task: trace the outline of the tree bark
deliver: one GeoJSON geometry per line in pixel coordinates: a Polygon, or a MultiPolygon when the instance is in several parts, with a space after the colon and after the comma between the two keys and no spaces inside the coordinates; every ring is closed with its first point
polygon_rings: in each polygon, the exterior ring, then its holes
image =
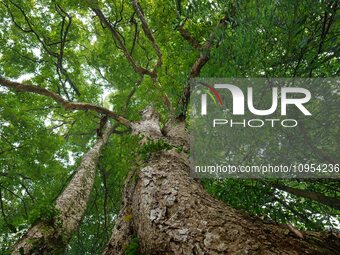
{"type": "Polygon", "coordinates": [[[114,128],[108,122],[105,126],[101,135],[97,137],[96,143],[94,145],[83,157],[79,166],[77,169],[75,174],[67,186],[57,199],[55,205],[56,215],[47,220],[41,220],[32,226],[27,232],[15,245],[12,253],[13,255],[22,254],[62,254],[74,230],[76,230],[80,224],[85,211],[94,182],[98,159],[104,146],[107,142],[110,135],[114,128]]]}
{"type": "MultiPolygon", "coordinates": [[[[252,254],[337,254],[340,249],[339,239],[331,234],[306,233],[298,235],[290,226],[267,223],[257,218],[249,216],[225,204],[210,196],[196,180],[191,177],[190,170],[190,164],[187,154],[183,152],[179,153],[178,145],[181,141],[182,148],[186,148],[184,123],[177,123],[164,129],[162,138],[173,145],[177,145],[177,149],[165,150],[153,153],[145,166],[139,171],[137,181],[129,184],[123,209],[119,215],[112,237],[104,253],[105,255],[118,254],[124,254],[128,246],[132,236],[137,236],[139,244],[139,253],[148,255],[157,254],[252,254]]],[[[159,138],[157,124],[149,119],[145,122],[152,131],[146,128],[140,129],[148,132],[145,136],[151,137],[153,133],[157,134],[155,139],[159,138]]],[[[139,127],[144,125],[139,123],[139,127]]]]}

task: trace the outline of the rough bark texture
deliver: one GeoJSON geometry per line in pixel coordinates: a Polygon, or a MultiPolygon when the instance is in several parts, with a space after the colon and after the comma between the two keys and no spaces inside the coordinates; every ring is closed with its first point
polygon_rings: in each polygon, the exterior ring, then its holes
{"type": "Polygon", "coordinates": [[[112,232],[111,239],[103,253],[103,254],[107,254],[124,255],[126,250],[130,243],[134,234],[133,220],[131,202],[132,197],[135,185],[133,181],[133,173],[131,173],[127,179],[123,193],[123,200],[122,198],[123,203],[122,208],[117,218],[114,228],[112,232]]]}
{"type": "Polygon", "coordinates": [[[32,226],[28,231],[16,244],[13,250],[12,254],[59,254],[63,253],[67,243],[71,237],[73,231],[77,229],[83,217],[94,182],[97,163],[103,147],[107,142],[113,128],[110,124],[107,124],[101,136],[98,137],[95,144],[83,157],[79,167],[68,185],[58,198],[57,198],[55,206],[57,215],[48,220],[43,220],[32,226]]]}
{"type": "Polygon", "coordinates": [[[197,182],[190,178],[188,161],[185,157],[173,151],[159,153],[150,160],[149,165],[141,169],[133,197],[132,208],[135,230],[138,236],[142,254],[336,254],[340,247],[336,248],[336,238],[330,235],[328,242],[322,241],[318,235],[307,235],[302,241],[295,236],[291,236],[287,227],[270,224],[264,224],[261,220],[251,218],[213,198],[208,194],[204,190],[197,182]]]}
{"type": "MultiPolygon", "coordinates": [[[[178,153],[176,149],[154,153],[143,168],[139,171],[137,183],[131,186],[133,191],[129,190],[129,198],[119,216],[113,236],[104,254],[123,254],[129,239],[128,235],[134,233],[138,237],[140,248],[140,253],[149,255],[156,254],[281,254],[338,254],[340,249],[338,238],[330,234],[304,233],[303,239],[293,233],[287,226],[270,223],[266,223],[259,219],[250,217],[235,209],[215,199],[208,194],[199,183],[190,177],[190,170],[188,156],[184,153],[178,153]],[[117,242],[117,236],[125,238],[125,243],[117,242]],[[131,212],[133,222],[124,220],[131,212]],[[128,213],[125,208],[132,208],[128,213]]],[[[185,137],[184,124],[178,123],[172,123],[164,129],[163,138],[173,144],[178,144],[181,140],[183,147],[188,146],[185,137]]],[[[150,128],[143,127],[138,130],[147,132],[146,136],[151,136],[159,128],[155,128],[158,124],[155,118],[149,118],[144,121],[150,128]],[[156,121],[151,126],[149,122],[152,120],[156,121]]],[[[138,127],[143,126],[143,122],[139,122],[138,127]]]]}

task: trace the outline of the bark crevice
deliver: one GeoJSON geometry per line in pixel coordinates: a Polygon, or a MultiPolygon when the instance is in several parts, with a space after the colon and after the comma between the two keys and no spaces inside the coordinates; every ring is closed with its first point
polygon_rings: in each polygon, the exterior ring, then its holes
{"type": "Polygon", "coordinates": [[[133,197],[133,204],[132,208],[135,229],[138,235],[142,254],[335,254],[339,249],[339,240],[334,236],[317,234],[311,235],[306,232],[306,238],[302,240],[290,234],[289,230],[284,225],[266,224],[260,219],[251,217],[227,205],[212,197],[204,190],[202,186],[190,177],[189,162],[184,160],[184,155],[173,150],[159,153],[151,158],[147,166],[141,169],[133,197]]]}
{"type": "Polygon", "coordinates": [[[132,170],[128,176],[124,186],[122,203],[122,207],[118,215],[113,229],[111,238],[104,251],[102,255],[124,255],[127,249],[133,238],[136,234],[134,228],[134,223],[133,225],[134,220],[132,210],[132,198],[136,183],[135,174],[132,170]]]}

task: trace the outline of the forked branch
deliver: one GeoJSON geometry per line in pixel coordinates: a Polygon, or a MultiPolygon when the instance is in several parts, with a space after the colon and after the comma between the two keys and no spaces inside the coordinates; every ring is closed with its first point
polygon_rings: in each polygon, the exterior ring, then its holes
{"type": "Polygon", "coordinates": [[[137,15],[141,22],[142,28],[146,36],[149,40],[151,42],[152,46],[156,53],[158,58],[156,66],[154,68],[153,72],[156,72],[156,69],[162,65],[162,55],[161,50],[152,33],[145,18],[142,10],[141,7],[137,1],[138,0],[132,0],[132,4],[135,11],[137,15]]]}
{"type": "Polygon", "coordinates": [[[126,47],[125,44],[120,35],[114,26],[108,20],[100,9],[96,7],[91,7],[92,11],[96,14],[103,25],[109,29],[112,36],[114,40],[122,51],[127,60],[134,70],[136,72],[142,75],[148,75],[153,78],[157,77],[156,76],[156,73],[140,66],[136,63],[132,56],[126,47]]]}
{"type": "Polygon", "coordinates": [[[93,104],[80,102],[74,102],[68,101],[59,95],[44,88],[33,85],[24,84],[8,80],[0,76],[0,85],[4,86],[8,88],[13,89],[20,92],[28,92],[41,95],[48,97],[52,99],[63,106],[67,110],[89,110],[97,112],[108,116],[114,119],[126,127],[131,128],[131,122],[125,118],[106,108],[98,106],[93,104]]]}
{"type": "Polygon", "coordinates": [[[228,17],[223,17],[219,22],[216,28],[210,35],[207,41],[202,45],[196,39],[190,35],[188,31],[183,28],[183,26],[179,27],[179,31],[183,37],[185,39],[195,48],[200,50],[200,54],[192,66],[188,79],[186,83],[181,97],[179,101],[178,106],[179,110],[178,119],[183,120],[186,118],[186,114],[189,102],[190,94],[190,79],[194,78],[199,76],[202,69],[209,60],[210,58],[210,53],[215,41],[217,32],[218,31],[225,28],[231,21],[228,17]]]}

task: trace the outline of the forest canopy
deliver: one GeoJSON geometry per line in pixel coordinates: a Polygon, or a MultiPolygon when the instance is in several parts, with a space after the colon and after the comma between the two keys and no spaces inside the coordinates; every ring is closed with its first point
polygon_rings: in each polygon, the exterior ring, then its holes
{"type": "MultiPolygon", "coordinates": [[[[190,93],[190,80],[194,78],[281,78],[333,78],[339,76],[339,38],[338,1],[328,0],[277,1],[161,0],[109,0],[82,1],[64,0],[0,0],[0,254],[6,254],[30,228],[40,222],[49,222],[59,213],[55,206],[82,164],[84,157],[101,141],[100,147],[86,205],[78,227],[69,235],[70,241],[66,247],[66,254],[101,254],[106,248],[124,203],[124,183],[142,167],[158,152],[168,150],[169,146],[162,142],[141,144],[142,139],[134,130],[142,130],[135,124],[142,119],[141,114],[151,107],[157,112],[150,115],[153,120],[157,114],[163,132],[171,121],[183,121],[188,124],[188,104],[190,93]],[[105,134],[107,125],[111,125],[110,136],[105,134]]],[[[227,179],[201,179],[200,184],[214,197],[245,213],[269,221],[291,226],[299,231],[324,231],[339,233],[339,179],[227,179]]],[[[312,159],[317,163],[338,164],[340,154],[339,87],[312,87],[314,94],[324,98],[328,104],[312,103],[318,122],[305,123],[295,130],[280,129],[273,135],[270,130],[262,136],[270,134],[271,146],[267,146],[265,157],[275,163],[312,159]],[[282,149],[274,145],[284,140],[282,149]]],[[[245,155],[256,147],[265,146],[253,143],[252,133],[243,136],[239,130],[229,134],[231,152],[235,154],[234,161],[246,164],[258,160],[245,155]],[[245,143],[250,146],[239,146],[245,143]]],[[[135,254],[143,242],[139,244],[139,236],[132,235],[126,254],[135,254]]],[[[127,214],[125,220],[130,221],[131,215],[127,214]]]]}

